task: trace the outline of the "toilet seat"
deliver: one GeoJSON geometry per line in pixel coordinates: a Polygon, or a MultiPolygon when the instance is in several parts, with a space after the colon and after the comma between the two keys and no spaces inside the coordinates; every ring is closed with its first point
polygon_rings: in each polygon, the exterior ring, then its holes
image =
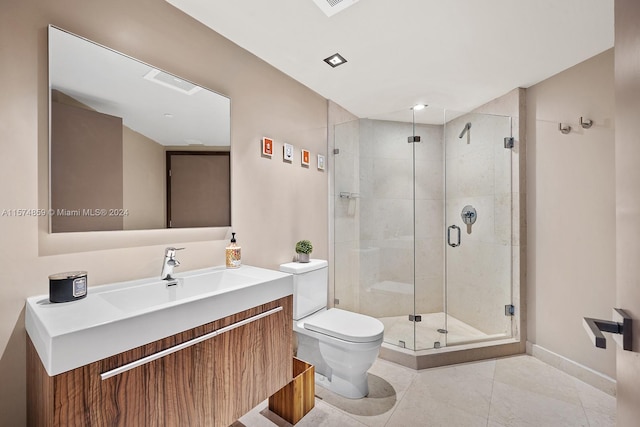
{"type": "Polygon", "coordinates": [[[383,339],[384,325],[377,319],[368,316],[339,309],[332,308],[311,316],[304,321],[304,329],[320,333],[349,342],[359,343],[372,342],[383,339]]]}

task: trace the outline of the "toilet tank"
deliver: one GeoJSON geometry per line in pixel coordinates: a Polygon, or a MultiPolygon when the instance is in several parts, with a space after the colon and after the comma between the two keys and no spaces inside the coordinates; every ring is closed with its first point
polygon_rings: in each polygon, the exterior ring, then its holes
{"type": "Polygon", "coordinates": [[[280,271],[293,274],[293,284],[294,288],[293,293],[293,316],[294,320],[299,320],[327,306],[328,292],[328,262],[325,260],[312,259],[307,263],[292,262],[280,265],[280,271]]]}

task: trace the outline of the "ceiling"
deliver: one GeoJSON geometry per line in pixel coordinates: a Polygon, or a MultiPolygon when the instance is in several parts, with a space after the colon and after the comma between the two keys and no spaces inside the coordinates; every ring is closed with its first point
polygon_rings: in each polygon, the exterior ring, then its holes
{"type": "Polygon", "coordinates": [[[323,96],[334,101],[360,118],[386,118],[422,102],[432,107],[464,112],[479,106],[518,87],[528,87],[612,47],[614,40],[614,0],[361,0],[329,17],[311,0],[235,0],[231,1],[167,0],[171,4],[323,96]],[[322,60],[338,51],[349,62],[332,69],[322,60]]]}
{"type": "Polygon", "coordinates": [[[223,147],[230,145],[230,100],[226,97],[178,78],[132,58],[52,26],[49,30],[49,69],[50,87],[101,113],[122,118],[124,125],[164,146],[210,145],[223,147]],[[152,71],[156,78],[145,78],[152,71]],[[175,86],[186,87],[184,91],[177,90],[175,86]]]}

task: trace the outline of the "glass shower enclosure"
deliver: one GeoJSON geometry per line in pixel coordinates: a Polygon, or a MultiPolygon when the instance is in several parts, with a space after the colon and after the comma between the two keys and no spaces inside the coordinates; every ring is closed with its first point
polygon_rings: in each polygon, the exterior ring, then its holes
{"type": "Polygon", "coordinates": [[[334,127],[333,203],[334,207],[333,288],[336,307],[376,317],[385,324],[385,343],[412,350],[422,350],[513,337],[512,247],[513,217],[511,150],[513,143],[511,117],[472,113],[463,114],[429,107],[420,111],[410,110],[381,118],[362,119],[339,124],[334,127]]]}

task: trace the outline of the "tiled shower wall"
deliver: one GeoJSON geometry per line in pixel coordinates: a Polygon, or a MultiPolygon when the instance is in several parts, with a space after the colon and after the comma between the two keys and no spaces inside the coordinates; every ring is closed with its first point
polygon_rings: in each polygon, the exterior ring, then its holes
{"type": "Polygon", "coordinates": [[[415,134],[421,136],[421,143],[410,144],[406,141],[413,131],[410,123],[362,119],[335,126],[336,146],[340,151],[334,158],[335,172],[335,294],[340,307],[378,317],[406,315],[414,311],[414,248],[418,262],[415,271],[417,313],[443,311],[443,256],[442,228],[444,223],[443,198],[442,126],[418,125],[415,134]],[[413,183],[413,151],[415,147],[416,176],[415,197],[413,183]],[[420,215],[416,215],[414,240],[414,201],[420,215]]]}
{"type": "Polygon", "coordinates": [[[338,151],[333,157],[333,174],[334,182],[332,194],[334,225],[333,229],[334,251],[334,261],[333,265],[334,273],[334,295],[336,306],[349,311],[360,312],[359,295],[359,287],[354,285],[358,283],[358,277],[360,261],[358,254],[358,249],[360,245],[360,214],[359,199],[351,196],[359,194],[359,170],[360,120],[353,120],[338,124],[334,128],[334,149],[338,151]]]}

